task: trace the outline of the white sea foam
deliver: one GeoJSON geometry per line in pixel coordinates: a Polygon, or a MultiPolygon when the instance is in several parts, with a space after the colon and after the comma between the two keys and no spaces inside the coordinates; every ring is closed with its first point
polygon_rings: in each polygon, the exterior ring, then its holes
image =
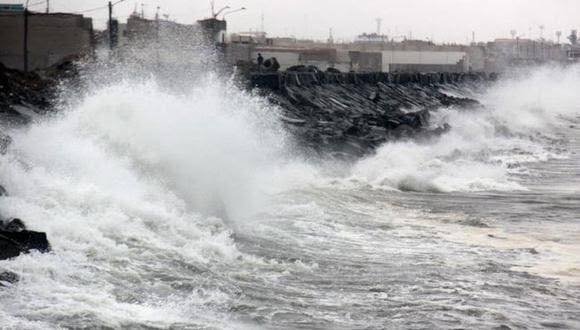
{"type": "Polygon", "coordinates": [[[480,98],[485,106],[484,110],[462,111],[443,109],[433,114],[433,124],[449,123],[452,127],[450,133],[426,143],[408,142],[387,143],[378,150],[377,154],[360,161],[352,170],[352,178],[379,187],[418,191],[483,191],[494,190],[505,191],[527,189],[509,174],[526,170],[519,167],[522,163],[544,161],[554,157],[563,157],[565,152],[551,148],[550,141],[558,138],[557,133],[566,118],[571,118],[580,113],[580,104],[575,90],[580,88],[580,68],[576,66],[565,68],[546,67],[529,74],[505,80],[485,92],[480,98]]]}
{"type": "MultiPolygon", "coordinates": [[[[134,324],[162,327],[197,324],[201,327],[233,328],[229,309],[236,299],[236,286],[229,285],[227,271],[239,271],[257,278],[287,272],[292,269],[316,269],[316,264],[267,260],[240,252],[231,234],[251,220],[253,214],[269,207],[266,196],[296,188],[340,182],[334,178],[322,180],[317,168],[293,157],[291,145],[276,118],[276,109],[267,105],[263,99],[247,94],[209,75],[202,86],[196,84],[185,94],[169,93],[151,80],[122,82],[99,87],[54,118],[36,123],[28,129],[12,132],[14,141],[7,155],[0,157],[0,181],[10,193],[10,197],[0,199],[2,217],[22,217],[31,229],[46,231],[54,249],[50,255],[31,254],[0,263],[0,268],[17,272],[23,279],[14,287],[0,291],[0,319],[5,327],[46,329],[57,325],[127,327],[134,324]]],[[[434,123],[450,122],[453,128],[449,133],[428,143],[402,142],[385,144],[376,155],[356,163],[348,182],[360,182],[390,189],[430,191],[465,191],[526,189],[510,176],[510,164],[547,159],[555,154],[546,147],[542,135],[553,135],[561,117],[575,115],[578,107],[572,86],[578,86],[577,69],[567,72],[545,69],[525,79],[507,82],[487,93],[484,100],[488,110],[465,112],[443,109],[434,116],[434,123]]],[[[305,212],[307,221],[297,224],[310,230],[314,241],[320,232],[317,221],[326,211],[313,206],[298,211],[294,205],[277,214],[291,219],[295,213],[305,212]]],[[[352,233],[339,232],[332,242],[343,244],[352,233]]]]}
{"type": "Polygon", "coordinates": [[[14,271],[23,277],[16,291],[0,290],[2,327],[47,328],[56,324],[82,325],[83,316],[89,324],[122,327],[134,322],[160,327],[180,323],[209,325],[230,324],[225,316],[214,316],[233,299],[218,283],[199,291],[204,283],[196,283],[195,274],[179,272],[172,263],[178,262],[207,271],[232,263],[265,264],[270,262],[239,253],[231,231],[263,206],[263,191],[281,189],[271,187],[291,183],[287,178],[302,177],[304,165],[293,166],[286,156],[287,140],[276,119],[276,111],[259,98],[249,95],[208,75],[203,86],[195,86],[187,93],[179,95],[169,93],[152,81],[116,83],[110,86],[102,86],[52,119],[40,121],[29,128],[11,132],[14,142],[0,162],[0,180],[11,196],[0,199],[2,217],[21,217],[31,229],[46,231],[55,253],[51,255],[32,254],[0,263],[0,267],[14,271]],[[161,281],[157,277],[174,277],[193,286],[189,296],[161,281]],[[27,320],[43,320],[48,323],[23,322],[16,314],[27,320]]]}

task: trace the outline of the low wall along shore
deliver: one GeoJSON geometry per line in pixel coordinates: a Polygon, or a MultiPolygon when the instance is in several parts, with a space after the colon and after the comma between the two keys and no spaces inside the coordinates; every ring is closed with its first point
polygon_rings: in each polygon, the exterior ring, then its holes
{"type": "Polygon", "coordinates": [[[267,88],[273,90],[278,90],[286,86],[307,86],[329,84],[375,84],[379,83],[396,84],[420,84],[424,85],[435,84],[445,84],[471,82],[495,81],[497,78],[497,74],[475,73],[387,73],[383,72],[369,73],[357,73],[353,72],[345,73],[323,72],[319,71],[313,72],[299,72],[287,71],[284,72],[254,73],[250,75],[251,86],[257,88],[267,88]]]}

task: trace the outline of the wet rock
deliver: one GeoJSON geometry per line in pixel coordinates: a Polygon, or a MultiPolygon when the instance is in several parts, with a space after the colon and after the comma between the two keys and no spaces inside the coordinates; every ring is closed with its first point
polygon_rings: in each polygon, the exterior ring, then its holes
{"type": "Polygon", "coordinates": [[[20,125],[30,122],[30,115],[25,112],[34,113],[45,112],[52,106],[50,101],[55,93],[58,82],[57,74],[61,69],[54,67],[54,77],[47,73],[43,76],[33,72],[26,73],[18,70],[9,69],[0,63],[0,124],[5,125],[20,125]]]}
{"type": "Polygon", "coordinates": [[[528,252],[533,255],[537,255],[540,253],[534,248],[531,248],[527,249],[527,251],[528,252]]]}
{"type": "Polygon", "coordinates": [[[26,230],[26,227],[20,219],[14,219],[6,223],[3,223],[0,227],[0,260],[10,259],[18,256],[21,254],[36,250],[40,252],[50,252],[50,246],[45,233],[30,231],[26,230]]]}
{"type": "Polygon", "coordinates": [[[21,232],[26,230],[26,226],[25,225],[21,219],[16,218],[11,220],[6,224],[2,226],[2,230],[9,232],[21,232]]]}
{"type": "Polygon", "coordinates": [[[452,107],[458,109],[471,109],[480,104],[475,100],[461,96],[464,87],[472,90],[486,81],[484,77],[479,75],[430,74],[342,73],[330,70],[323,72],[304,66],[298,66],[287,72],[252,74],[251,79],[251,86],[263,91],[272,103],[278,105],[282,110],[281,118],[289,130],[303,146],[325,156],[344,158],[345,154],[358,157],[371,153],[382,144],[393,139],[422,138],[426,139],[444,134],[451,128],[446,124],[436,128],[431,128],[429,123],[431,113],[443,107],[452,107]],[[454,96],[446,94],[443,90],[451,90],[454,96]]]}
{"type": "Polygon", "coordinates": [[[511,328],[509,326],[505,325],[501,325],[492,329],[497,330],[511,330],[511,328]]]}
{"type": "Polygon", "coordinates": [[[17,283],[20,279],[18,275],[15,273],[8,271],[0,271],[0,287],[8,286],[8,285],[17,283]]]}
{"type": "Polygon", "coordinates": [[[10,138],[11,137],[0,132],[0,154],[2,155],[6,153],[9,146],[12,142],[12,139],[10,138]]]}

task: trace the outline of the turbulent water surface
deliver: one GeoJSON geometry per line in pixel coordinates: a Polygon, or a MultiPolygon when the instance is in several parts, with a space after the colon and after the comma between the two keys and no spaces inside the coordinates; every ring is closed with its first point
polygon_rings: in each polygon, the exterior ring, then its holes
{"type": "Polygon", "coordinates": [[[350,165],[317,161],[303,157],[278,121],[276,107],[211,77],[184,95],[172,93],[152,82],[124,82],[97,88],[54,117],[10,133],[15,141],[0,162],[0,179],[11,195],[0,200],[2,217],[20,216],[33,229],[48,232],[54,252],[44,255],[34,253],[0,263],[0,268],[21,274],[20,283],[0,289],[0,327],[20,329],[99,327],[215,329],[325,329],[540,328],[580,328],[580,96],[580,68],[545,68],[519,78],[505,80],[479,96],[486,109],[466,111],[439,109],[432,117],[434,126],[448,121],[453,128],[449,133],[427,142],[399,142],[386,144],[372,156],[350,165]]]}

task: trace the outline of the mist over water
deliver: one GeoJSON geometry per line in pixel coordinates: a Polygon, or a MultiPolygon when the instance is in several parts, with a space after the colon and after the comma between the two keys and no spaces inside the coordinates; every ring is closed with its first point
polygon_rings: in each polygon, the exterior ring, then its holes
{"type": "Polygon", "coordinates": [[[277,118],[278,110],[261,98],[241,90],[219,76],[209,73],[177,92],[153,78],[118,79],[115,83],[91,87],[83,98],[75,100],[52,118],[40,119],[28,128],[11,131],[14,142],[0,161],[0,179],[11,195],[0,200],[2,217],[23,217],[31,229],[46,231],[54,251],[49,255],[31,254],[0,263],[0,267],[21,274],[21,283],[0,290],[2,327],[40,329],[64,327],[243,328],[317,328],[321,329],[455,327],[541,327],[543,322],[571,327],[580,327],[578,278],[580,235],[578,227],[578,186],[569,183],[579,181],[578,143],[580,67],[544,68],[497,83],[480,97],[485,108],[476,110],[439,109],[432,116],[433,127],[449,122],[452,131],[430,141],[401,141],[384,144],[375,154],[352,165],[307,161],[277,118]],[[558,183],[550,194],[541,194],[542,182],[558,183]]]}
{"type": "Polygon", "coordinates": [[[354,177],[377,186],[416,191],[498,191],[527,190],[512,174],[531,174],[521,163],[544,161],[553,158],[565,157],[568,152],[559,147],[562,137],[557,135],[570,119],[578,115],[579,105],[574,86],[579,86],[579,68],[560,68],[546,67],[527,74],[501,81],[485,92],[481,99],[486,109],[479,111],[457,111],[453,109],[443,109],[435,113],[433,122],[437,124],[448,123],[453,127],[450,133],[428,143],[406,142],[387,143],[373,156],[360,162],[353,171],[354,177]]]}

